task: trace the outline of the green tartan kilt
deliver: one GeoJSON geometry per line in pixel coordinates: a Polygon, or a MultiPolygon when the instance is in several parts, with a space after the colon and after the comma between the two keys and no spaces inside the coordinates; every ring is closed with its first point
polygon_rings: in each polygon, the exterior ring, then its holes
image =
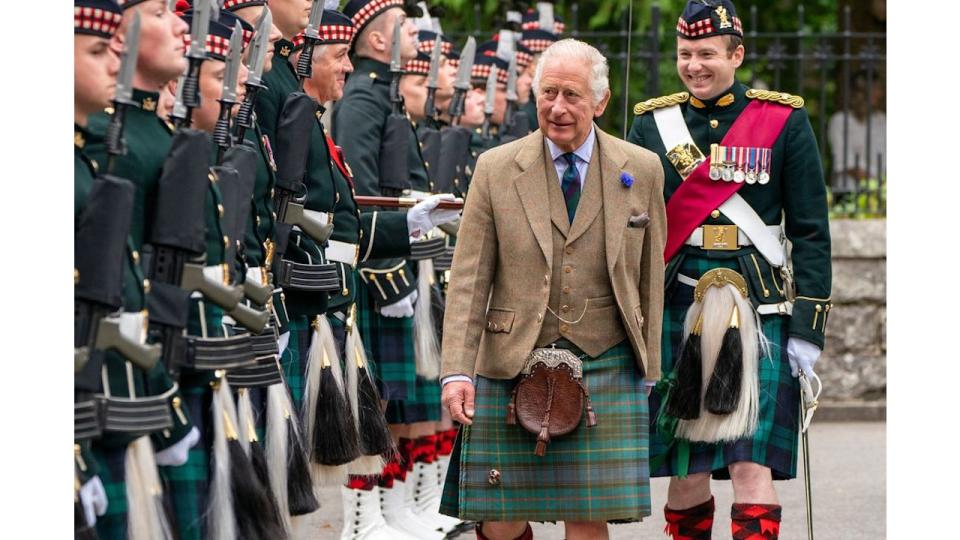
{"type": "MultiPolygon", "coordinates": [[[[770,343],[770,356],[761,356],[759,363],[759,421],[756,431],[752,437],[729,443],[689,443],[688,474],[710,472],[715,479],[729,479],[729,464],[743,461],[756,463],[770,468],[775,481],[796,478],[797,449],[799,426],[799,383],[791,374],[785,348],[789,320],[779,315],[761,316],[764,334],[770,343]]],[[[688,308],[693,302],[694,288],[674,281],[665,301],[661,358],[662,373],[667,374],[673,369],[683,337],[683,323],[688,308]]],[[[651,442],[650,458],[652,463],[664,462],[652,472],[653,477],[676,476],[682,469],[680,443],[676,442],[671,446],[657,431],[656,420],[661,400],[660,396],[655,390],[650,396],[651,442]]],[[[706,271],[723,266],[744,273],[736,258],[715,259],[687,256],[680,262],[679,273],[698,280],[706,271]]]]}
{"type": "Polygon", "coordinates": [[[127,536],[127,506],[125,476],[125,464],[126,446],[101,446],[98,441],[94,441],[91,447],[91,452],[96,462],[100,479],[104,487],[108,505],[105,515],[97,517],[95,525],[98,537],[103,540],[125,540],[127,536]]]}
{"type": "Polygon", "coordinates": [[[164,487],[164,495],[173,513],[173,526],[177,531],[181,540],[200,540],[206,537],[204,517],[206,513],[209,494],[211,447],[212,425],[208,425],[212,403],[212,393],[209,386],[192,386],[181,387],[181,394],[191,419],[201,435],[197,444],[189,450],[187,462],[179,466],[158,466],[164,487]]]}
{"type": "Polygon", "coordinates": [[[643,380],[629,343],[623,342],[596,358],[583,361],[584,377],[598,421],[597,426],[586,428],[585,413],[581,425],[574,432],[551,441],[543,458],[535,455],[536,436],[519,426],[505,424],[507,406],[517,379],[499,380],[477,377],[475,414],[472,425],[462,427],[456,442],[442,496],[441,512],[461,519],[503,521],[601,521],[630,522],[651,515],[648,456],[648,409],[643,380]],[[494,485],[488,480],[491,470],[500,472],[500,481],[494,485]]]}
{"type": "Polygon", "coordinates": [[[388,402],[385,414],[388,423],[395,424],[409,424],[418,422],[437,421],[441,420],[441,387],[439,381],[435,379],[431,380],[420,376],[416,376],[415,390],[412,396],[404,400],[392,400],[388,402]]]}
{"type": "Polygon", "coordinates": [[[281,368],[290,393],[291,399],[298,415],[302,415],[302,404],[305,392],[306,372],[312,331],[309,319],[305,316],[298,316],[289,318],[288,325],[290,335],[288,344],[280,358],[281,368]]]}
{"type": "Polygon", "coordinates": [[[414,318],[394,318],[381,316],[374,308],[374,301],[366,285],[361,283],[361,289],[357,293],[357,324],[360,331],[366,354],[377,382],[381,398],[385,400],[407,400],[416,394],[416,372],[414,356],[414,318]]]}

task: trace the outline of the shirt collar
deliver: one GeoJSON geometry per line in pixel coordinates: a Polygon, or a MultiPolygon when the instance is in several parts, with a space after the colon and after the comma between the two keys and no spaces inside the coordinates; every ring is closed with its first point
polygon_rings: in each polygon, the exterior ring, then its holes
{"type": "MultiPolygon", "coordinates": [[[[584,143],[573,152],[580,160],[586,163],[590,163],[596,137],[595,129],[595,125],[591,125],[591,129],[584,143]]],[[[548,138],[544,137],[547,143],[553,161],[559,159],[565,152],[561,149],[552,141],[548,138]]]]}

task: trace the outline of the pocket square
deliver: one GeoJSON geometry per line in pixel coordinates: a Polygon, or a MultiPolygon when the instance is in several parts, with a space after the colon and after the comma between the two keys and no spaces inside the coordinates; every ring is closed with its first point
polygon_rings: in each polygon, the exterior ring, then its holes
{"type": "Polygon", "coordinates": [[[649,214],[646,212],[641,213],[643,214],[631,216],[628,220],[627,227],[638,228],[645,228],[649,224],[650,220],[649,214]]]}

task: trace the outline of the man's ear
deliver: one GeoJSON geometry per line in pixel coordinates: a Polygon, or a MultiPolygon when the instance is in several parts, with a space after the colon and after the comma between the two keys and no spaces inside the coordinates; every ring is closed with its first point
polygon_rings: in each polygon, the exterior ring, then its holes
{"type": "Polygon", "coordinates": [[[607,89],[604,96],[601,100],[596,106],[594,112],[594,117],[598,118],[602,116],[611,98],[611,90],[607,89]]]}

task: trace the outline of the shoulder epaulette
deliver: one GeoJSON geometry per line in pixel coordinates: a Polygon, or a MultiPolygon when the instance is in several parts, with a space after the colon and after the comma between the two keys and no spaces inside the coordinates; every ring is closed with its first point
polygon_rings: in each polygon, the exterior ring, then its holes
{"type": "Polygon", "coordinates": [[[750,88],[745,94],[747,98],[776,102],[782,104],[798,109],[804,107],[804,98],[783,92],[771,91],[750,88]]]}
{"type": "Polygon", "coordinates": [[[640,102],[635,105],[633,111],[635,115],[641,115],[647,112],[662,108],[680,104],[686,102],[689,98],[689,92],[680,92],[673,94],[659,97],[640,102]]]}

